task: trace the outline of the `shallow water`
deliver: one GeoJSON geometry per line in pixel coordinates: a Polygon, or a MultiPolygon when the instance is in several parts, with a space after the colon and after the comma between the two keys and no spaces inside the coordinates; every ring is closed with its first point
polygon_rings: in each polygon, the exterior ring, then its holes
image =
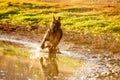
{"type": "MultiPolygon", "coordinates": [[[[37,60],[42,53],[45,53],[46,49],[45,51],[40,49],[40,43],[27,39],[21,37],[2,35],[0,35],[0,41],[7,41],[9,42],[22,44],[26,47],[30,48],[31,55],[30,57],[31,61],[24,60],[14,59],[10,57],[0,56],[0,80],[34,80],[39,80],[41,79],[40,74],[41,76],[39,65],[39,61],[37,60]]],[[[112,53],[96,54],[90,55],[86,55],[82,53],[75,51],[71,51],[63,49],[59,51],[63,54],[60,55],[63,55],[76,58],[79,59],[83,59],[83,68],[81,68],[74,73],[74,75],[67,79],[65,80],[120,80],[120,54],[115,54],[113,55],[112,53]]],[[[65,44],[66,46],[68,45],[66,44],[65,44]]]]}
{"type": "Polygon", "coordinates": [[[40,56],[40,43],[27,39],[20,37],[14,36],[0,35],[0,41],[8,41],[9,42],[22,44],[26,47],[30,48],[29,52],[30,50],[31,54],[32,52],[33,54],[32,53],[30,58],[32,58],[30,59],[36,58],[40,56]]]}
{"type": "Polygon", "coordinates": [[[36,65],[40,65],[39,64],[34,62],[22,59],[20,59],[8,56],[2,56],[1,54],[0,59],[0,80],[41,80],[39,79],[43,80],[41,78],[40,68],[36,65]]]}

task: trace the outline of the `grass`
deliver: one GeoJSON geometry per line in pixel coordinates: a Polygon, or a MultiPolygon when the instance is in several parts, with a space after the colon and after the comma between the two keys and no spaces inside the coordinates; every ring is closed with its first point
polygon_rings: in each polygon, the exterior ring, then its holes
{"type": "Polygon", "coordinates": [[[19,57],[29,58],[30,57],[30,53],[26,50],[21,49],[18,47],[16,47],[12,45],[5,44],[0,42],[0,54],[5,55],[7,55],[19,57]]]}
{"type": "Polygon", "coordinates": [[[98,10],[99,8],[87,6],[79,6],[64,4],[51,3],[47,3],[32,1],[22,1],[20,0],[16,1],[8,0],[6,1],[0,0],[0,18],[2,22],[4,22],[8,21],[13,24],[27,24],[27,25],[36,23],[43,26],[49,25],[52,19],[53,14],[54,15],[57,16],[61,16],[62,22],[62,27],[66,29],[67,30],[71,30],[71,29],[79,32],[79,31],[84,29],[85,31],[95,33],[118,33],[118,35],[120,31],[119,24],[120,26],[119,19],[120,21],[120,16],[119,9],[118,9],[111,7],[107,7],[102,10],[101,9],[103,8],[100,8],[100,10],[98,10]]]}
{"type": "Polygon", "coordinates": [[[84,34],[78,39],[82,42],[80,43],[91,43],[92,47],[95,48],[104,48],[110,50],[114,50],[111,52],[119,52],[119,48],[118,44],[120,41],[120,22],[119,24],[120,18],[120,14],[119,3],[113,4],[107,4],[103,3],[99,4],[94,4],[90,5],[90,4],[85,5],[69,4],[65,4],[41,2],[25,0],[24,1],[20,0],[16,1],[10,0],[3,1],[5,0],[0,0],[0,21],[3,23],[9,22],[9,23],[17,25],[21,24],[26,25],[26,27],[30,26],[30,24],[38,24],[38,25],[46,27],[47,26],[51,23],[53,15],[58,16],[56,17],[61,16],[62,28],[65,28],[63,29],[68,30],[82,33],[83,30],[84,32],[84,34]],[[109,46],[114,45],[111,47],[109,46]],[[110,44],[108,43],[109,41],[110,43],[110,44]],[[110,36],[107,35],[112,35],[110,36]],[[90,39],[92,40],[89,40],[90,39]],[[112,41],[113,40],[115,41],[112,41]]]}
{"type": "MultiPolygon", "coordinates": [[[[28,58],[29,60],[30,56],[31,52],[30,54],[27,50],[24,50],[19,47],[13,45],[7,44],[0,42],[0,54],[5,55],[14,56],[20,58],[18,57],[24,58],[28,58]]],[[[77,67],[81,66],[81,64],[79,60],[64,56],[59,56],[57,60],[58,63],[61,64],[72,67],[76,68],[75,67],[77,68],[77,67]]]]}

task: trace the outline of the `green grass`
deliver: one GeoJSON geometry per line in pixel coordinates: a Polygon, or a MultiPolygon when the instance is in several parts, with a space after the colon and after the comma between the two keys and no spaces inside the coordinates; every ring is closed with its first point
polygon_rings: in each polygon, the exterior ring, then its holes
{"type": "Polygon", "coordinates": [[[120,14],[118,10],[111,8],[105,8],[102,10],[98,10],[94,7],[84,6],[76,6],[64,4],[50,3],[45,3],[39,2],[33,1],[35,2],[27,1],[23,1],[17,0],[19,1],[14,1],[14,2],[10,0],[4,1],[5,0],[0,0],[0,20],[3,22],[9,21],[10,23],[15,24],[32,24],[36,23],[42,26],[45,26],[50,24],[53,15],[57,16],[61,16],[62,22],[62,27],[66,29],[67,30],[72,30],[76,31],[85,30],[86,32],[99,33],[120,33],[120,24],[119,22],[120,18],[120,14]]]}
{"type": "Polygon", "coordinates": [[[15,47],[15,46],[2,43],[0,43],[0,54],[5,55],[9,55],[18,57],[22,57],[29,58],[30,57],[30,53],[26,50],[20,49],[19,47],[15,47]]]}

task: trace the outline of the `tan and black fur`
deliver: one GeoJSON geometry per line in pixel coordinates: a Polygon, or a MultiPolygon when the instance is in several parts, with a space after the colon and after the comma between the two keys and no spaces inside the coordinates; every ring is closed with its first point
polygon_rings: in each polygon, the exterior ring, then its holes
{"type": "Polygon", "coordinates": [[[56,49],[56,48],[60,41],[62,37],[63,33],[61,27],[60,17],[58,17],[57,21],[53,15],[53,20],[45,35],[42,42],[41,47],[42,49],[47,48],[52,49],[56,49]]]}

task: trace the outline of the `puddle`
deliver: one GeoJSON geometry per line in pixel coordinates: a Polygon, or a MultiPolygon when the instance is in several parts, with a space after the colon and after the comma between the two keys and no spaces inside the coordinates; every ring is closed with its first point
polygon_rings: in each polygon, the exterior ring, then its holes
{"type": "MultiPolygon", "coordinates": [[[[114,54],[114,56],[110,55],[93,55],[94,57],[80,53],[74,52],[76,51],[71,51],[61,50],[61,55],[65,55],[71,57],[77,58],[80,59],[84,59],[87,63],[83,64],[88,66],[84,66],[84,69],[79,70],[75,72],[73,76],[72,76],[67,80],[119,80],[120,78],[120,57],[117,56],[120,56],[118,53],[118,55],[114,54]]],[[[36,64],[39,65],[39,61],[33,62],[35,61],[31,61],[31,63],[30,63],[26,61],[25,62],[21,60],[15,60],[7,58],[2,56],[0,59],[0,64],[1,62],[0,69],[0,80],[10,80],[8,79],[17,80],[42,80],[40,76],[40,71],[39,67],[35,66],[36,64]],[[20,68],[20,72],[19,70],[20,68]],[[8,74],[9,72],[9,76],[8,74]]],[[[6,41],[16,43],[23,44],[25,46],[30,48],[30,50],[31,54],[30,59],[34,60],[38,58],[42,53],[46,53],[45,52],[40,50],[40,43],[26,39],[21,37],[11,36],[4,35],[0,35],[0,41],[6,41]]],[[[104,53],[107,54],[109,53],[104,53]]]]}
{"type": "Polygon", "coordinates": [[[36,65],[40,65],[36,62],[33,62],[35,63],[28,61],[30,60],[23,60],[25,59],[18,60],[20,59],[9,56],[0,56],[0,80],[42,80],[41,77],[40,69],[39,66],[36,65]]]}

